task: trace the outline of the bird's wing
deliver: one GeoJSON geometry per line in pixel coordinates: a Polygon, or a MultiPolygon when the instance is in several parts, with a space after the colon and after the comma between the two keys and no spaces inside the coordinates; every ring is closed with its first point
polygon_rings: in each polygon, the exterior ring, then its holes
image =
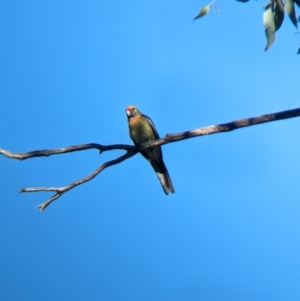
{"type": "Polygon", "coordinates": [[[133,144],[137,146],[138,144],[135,140],[130,130],[129,131],[129,135],[131,139],[131,140],[135,143],[133,144]]]}
{"type": "Polygon", "coordinates": [[[153,122],[150,117],[147,116],[143,114],[141,115],[146,119],[152,130],[156,139],[159,139],[160,138],[157,130],[153,122]]]}

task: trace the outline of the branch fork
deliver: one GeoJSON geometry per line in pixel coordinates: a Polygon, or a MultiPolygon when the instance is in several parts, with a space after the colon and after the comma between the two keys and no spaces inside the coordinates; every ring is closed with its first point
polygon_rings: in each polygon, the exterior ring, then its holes
{"type": "Polygon", "coordinates": [[[80,185],[93,179],[106,168],[119,163],[135,155],[140,151],[151,147],[158,146],[200,136],[209,135],[223,132],[227,132],[249,126],[256,125],[268,122],[281,120],[300,116],[300,108],[295,109],[268,114],[266,114],[261,116],[241,119],[226,123],[208,126],[173,134],[166,134],[166,136],[160,139],[148,141],[148,142],[141,145],[139,147],[131,145],[122,144],[104,145],[93,143],[69,146],[64,148],[59,148],[47,150],[39,150],[22,153],[14,153],[0,148],[0,154],[4,155],[5,157],[19,160],[23,160],[35,157],[40,157],[66,153],[91,149],[98,149],[100,154],[103,152],[113,150],[124,150],[125,154],[115,159],[106,162],[102,164],[93,172],[87,176],[62,187],[45,187],[21,188],[19,192],[39,192],[43,191],[50,192],[55,192],[55,194],[39,205],[38,208],[41,213],[47,206],[60,197],[66,192],[80,185]]]}

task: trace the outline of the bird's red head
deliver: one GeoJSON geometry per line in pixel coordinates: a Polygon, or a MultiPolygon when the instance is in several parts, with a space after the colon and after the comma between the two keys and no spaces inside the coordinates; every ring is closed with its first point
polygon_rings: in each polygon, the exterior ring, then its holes
{"type": "Polygon", "coordinates": [[[134,117],[138,114],[138,111],[136,107],[132,106],[127,106],[125,109],[127,117],[129,118],[134,117]]]}

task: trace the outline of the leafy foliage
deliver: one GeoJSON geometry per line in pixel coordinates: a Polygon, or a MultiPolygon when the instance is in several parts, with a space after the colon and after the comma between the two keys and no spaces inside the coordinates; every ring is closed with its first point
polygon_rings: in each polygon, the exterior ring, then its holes
{"type": "MultiPolygon", "coordinates": [[[[265,52],[271,47],[274,42],[275,38],[275,32],[280,29],[284,19],[285,12],[287,13],[293,25],[298,29],[298,23],[300,20],[300,16],[296,17],[295,3],[300,8],[300,0],[283,0],[271,0],[264,6],[263,19],[263,25],[265,29],[266,39],[267,37],[267,43],[265,47],[265,52]]],[[[209,13],[210,7],[215,1],[215,0],[209,4],[201,8],[200,12],[194,17],[193,21],[200,18],[209,13]]],[[[236,1],[244,3],[248,2],[250,0],[236,0],[236,1]]],[[[300,47],[297,53],[299,54],[300,47]]]]}

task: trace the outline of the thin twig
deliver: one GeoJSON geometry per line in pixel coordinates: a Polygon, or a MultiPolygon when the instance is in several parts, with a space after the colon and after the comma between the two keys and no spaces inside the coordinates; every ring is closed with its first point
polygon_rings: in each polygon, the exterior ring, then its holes
{"type": "Polygon", "coordinates": [[[123,155],[121,156],[116,159],[106,162],[101,165],[93,172],[89,175],[85,177],[73,182],[66,186],[57,188],[53,187],[44,187],[28,188],[24,188],[20,189],[20,192],[34,192],[47,191],[56,192],[56,194],[51,197],[44,202],[37,206],[40,212],[44,210],[50,203],[57,199],[63,194],[69,190],[79,185],[89,181],[93,179],[95,177],[102,171],[106,168],[113,165],[117,164],[131,157],[137,153],[137,151],[128,151],[123,155]]]}
{"type": "Polygon", "coordinates": [[[103,145],[95,143],[89,143],[87,144],[75,145],[62,148],[51,149],[41,150],[32,151],[24,153],[15,153],[2,149],[0,149],[0,154],[1,154],[9,158],[21,160],[23,160],[35,157],[48,156],[52,155],[72,152],[85,150],[92,149],[98,149],[100,153],[111,150],[124,150],[131,151],[136,149],[136,147],[134,146],[121,144],[107,145],[103,145]]]}

